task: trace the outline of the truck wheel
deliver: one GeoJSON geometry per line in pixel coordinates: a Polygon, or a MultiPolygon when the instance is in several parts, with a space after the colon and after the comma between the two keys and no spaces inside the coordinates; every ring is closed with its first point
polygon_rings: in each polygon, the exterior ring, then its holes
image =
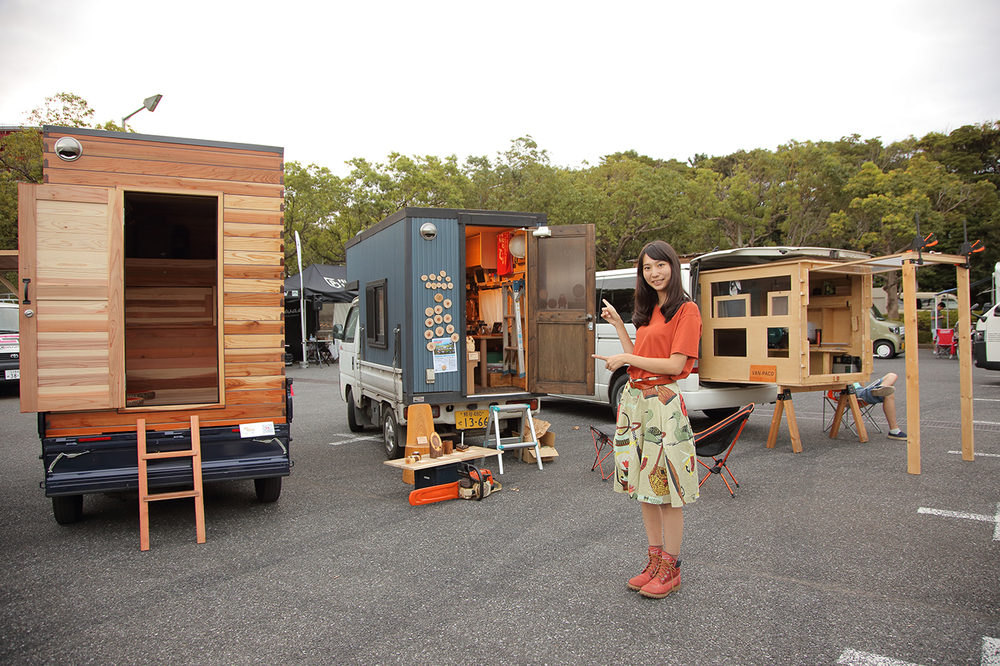
{"type": "Polygon", "coordinates": [[[393,409],[387,406],[383,410],[383,420],[382,425],[384,448],[387,459],[396,459],[401,457],[405,453],[406,432],[405,427],[398,425],[393,409]]]}
{"type": "Polygon", "coordinates": [[[348,423],[350,431],[355,432],[360,432],[365,428],[358,417],[357,408],[353,399],[352,390],[349,386],[346,390],[345,398],[347,403],[348,417],[348,423]]]}
{"type": "Polygon", "coordinates": [[[55,519],[58,524],[63,525],[71,524],[77,522],[82,518],[83,500],[83,495],[73,495],[69,496],[57,496],[52,498],[53,513],[55,519]]]}
{"type": "Polygon", "coordinates": [[[624,373],[614,382],[611,393],[609,402],[613,415],[617,418],[617,412],[621,397],[628,382],[629,378],[628,374],[624,373]]]}
{"type": "Polygon", "coordinates": [[[265,478],[254,479],[254,487],[258,501],[265,503],[275,502],[279,498],[281,491],[282,477],[269,477],[265,478]]]}
{"type": "Polygon", "coordinates": [[[895,350],[893,344],[887,340],[879,340],[874,343],[874,355],[880,358],[893,358],[895,355],[895,350]]]}

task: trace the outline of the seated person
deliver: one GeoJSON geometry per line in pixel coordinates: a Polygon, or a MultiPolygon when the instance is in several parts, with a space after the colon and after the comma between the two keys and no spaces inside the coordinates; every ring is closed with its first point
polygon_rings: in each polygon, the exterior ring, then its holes
{"type": "Polygon", "coordinates": [[[890,439],[907,440],[907,435],[898,426],[896,419],[895,398],[894,384],[898,377],[895,373],[890,373],[864,387],[855,382],[855,390],[858,400],[867,404],[874,404],[881,403],[890,429],[887,434],[890,439]]]}

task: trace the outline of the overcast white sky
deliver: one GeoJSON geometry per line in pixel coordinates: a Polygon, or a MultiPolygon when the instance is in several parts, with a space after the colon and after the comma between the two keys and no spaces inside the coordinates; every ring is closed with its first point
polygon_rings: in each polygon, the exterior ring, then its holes
{"type": "Polygon", "coordinates": [[[128,124],[140,133],[285,147],[285,160],[320,164],[343,176],[346,161],[357,156],[381,163],[393,151],[409,155],[497,155],[517,137],[531,135],[558,166],[596,164],[602,155],[632,149],[652,157],[685,160],[696,153],[727,154],[739,149],[774,148],[791,140],[833,140],[855,133],[887,142],[1000,118],[1000,0],[986,0],[606,1],[507,0],[503,2],[429,0],[422,2],[343,0],[113,2],[102,0],[0,0],[0,124],[17,124],[55,92],[72,92],[87,100],[101,122],[131,114],[150,94],[164,95],[156,112],[141,111],[128,124]]]}

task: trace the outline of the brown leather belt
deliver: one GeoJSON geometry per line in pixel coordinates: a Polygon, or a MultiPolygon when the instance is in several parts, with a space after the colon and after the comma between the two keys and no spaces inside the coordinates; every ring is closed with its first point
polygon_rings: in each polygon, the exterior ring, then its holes
{"type": "Polygon", "coordinates": [[[675,379],[669,376],[655,376],[636,380],[630,378],[629,382],[632,387],[639,390],[651,388],[662,385],[674,383],[675,379]]]}

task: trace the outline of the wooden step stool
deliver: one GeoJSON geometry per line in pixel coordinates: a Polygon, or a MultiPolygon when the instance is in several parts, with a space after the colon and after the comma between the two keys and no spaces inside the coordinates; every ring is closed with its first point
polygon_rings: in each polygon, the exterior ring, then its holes
{"type": "Polygon", "coordinates": [[[151,453],[147,451],[145,419],[137,419],[138,447],[139,514],[140,522],[140,550],[145,551],[150,549],[149,534],[149,502],[190,497],[195,499],[195,511],[197,544],[206,543],[200,438],[199,417],[195,414],[191,419],[191,434],[192,448],[187,450],[151,453]],[[150,494],[148,488],[147,460],[188,457],[192,458],[193,490],[150,494]]]}

